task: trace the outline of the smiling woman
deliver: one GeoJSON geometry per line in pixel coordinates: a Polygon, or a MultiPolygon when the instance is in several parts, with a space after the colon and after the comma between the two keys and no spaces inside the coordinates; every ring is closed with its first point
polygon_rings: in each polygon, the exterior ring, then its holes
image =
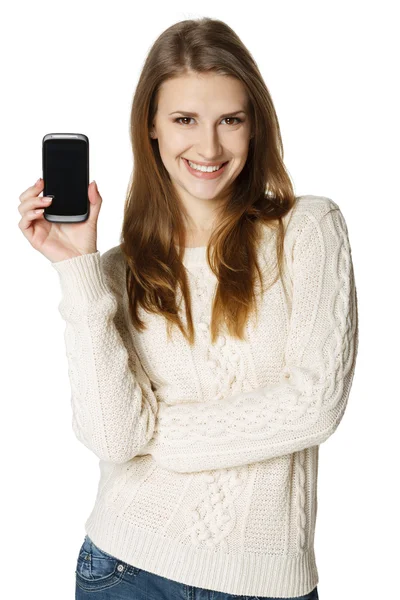
{"type": "Polygon", "coordinates": [[[256,85],[256,70],[246,50],[232,30],[220,21],[207,19],[197,22],[200,27],[189,32],[189,21],[185,27],[186,44],[182,46],[182,38],[175,39],[174,52],[168,43],[183,24],[174,26],[156,42],[149,55],[137,88],[132,108],[132,140],[136,166],[126,205],[121,248],[128,266],[128,296],[143,299],[129,305],[133,325],[141,330],[144,325],[137,311],[138,306],[157,312],[166,302],[167,287],[181,288],[188,313],[187,331],[183,327],[176,308],[162,313],[169,326],[176,325],[191,344],[194,339],[194,332],[187,292],[187,283],[182,261],[184,251],[195,244],[209,231],[205,246],[214,256],[207,258],[220,283],[212,321],[211,336],[215,343],[218,328],[225,322],[232,336],[243,337],[243,326],[250,312],[256,309],[253,296],[253,283],[260,274],[256,256],[261,222],[276,232],[277,268],[276,278],[281,276],[283,231],[282,218],[296,204],[293,189],[283,163],[279,125],[268,90],[262,80],[256,85]],[[151,206],[144,198],[149,196],[143,182],[152,179],[151,197],[161,216],[150,226],[149,216],[145,217],[151,206]],[[179,252],[178,261],[169,267],[171,282],[164,281],[156,273],[163,263],[168,264],[168,253],[179,252]],[[154,73],[160,63],[168,74],[150,88],[147,73],[154,73]],[[230,39],[225,48],[212,37],[223,30],[230,39]],[[205,34],[203,51],[192,57],[190,48],[200,44],[198,36],[205,34]],[[144,135],[152,140],[151,155],[146,155],[147,149],[140,148],[144,135]],[[154,301],[143,289],[145,270],[149,273],[145,287],[154,286],[154,301]],[[143,178],[138,175],[150,167],[158,174],[155,180],[150,172],[143,178]],[[131,239],[143,239],[143,247],[131,246],[131,239]],[[254,97],[263,98],[264,103],[255,111],[254,97]],[[227,261],[230,269],[224,272],[217,266],[227,261]],[[236,253],[237,244],[247,249],[244,253],[236,253]],[[223,59],[223,53],[232,54],[232,60],[223,59]],[[241,273],[242,284],[238,285],[236,273],[241,273]],[[156,200],[158,192],[155,181],[160,183],[160,197],[156,200]],[[144,122],[149,123],[149,134],[144,131],[144,122]],[[179,57],[184,50],[187,56],[184,62],[179,57]],[[206,40],[210,41],[209,51],[206,40]]]}
{"type": "Polygon", "coordinates": [[[307,195],[296,197],[284,165],[279,125],[271,97],[251,54],[228,25],[218,20],[204,18],[176,23],[160,35],[149,52],[135,92],[131,116],[131,137],[135,161],[124,213],[121,244],[103,253],[90,253],[52,264],[61,277],[63,298],[59,308],[67,324],[65,336],[72,392],[73,426],[76,437],[100,459],[101,478],[95,504],[85,524],[87,536],[77,563],[77,599],[186,598],[210,594],[221,600],[318,599],[318,572],[314,550],[319,446],[335,432],[344,415],[354,375],[358,344],[357,298],[347,224],[338,204],[324,196],[307,195]]]}
{"type": "Polygon", "coordinates": [[[162,162],[169,174],[183,217],[185,229],[196,229],[201,230],[212,227],[215,220],[222,212],[228,200],[228,193],[246,163],[251,135],[251,126],[250,119],[246,118],[247,113],[248,97],[244,86],[237,78],[224,76],[214,72],[194,72],[190,70],[177,78],[168,79],[160,85],[157,94],[157,109],[152,120],[151,138],[158,140],[158,149],[162,162]],[[234,110],[227,112],[222,112],[227,103],[227,97],[234,110]],[[185,109],[170,110],[173,106],[186,104],[185,109]]]}

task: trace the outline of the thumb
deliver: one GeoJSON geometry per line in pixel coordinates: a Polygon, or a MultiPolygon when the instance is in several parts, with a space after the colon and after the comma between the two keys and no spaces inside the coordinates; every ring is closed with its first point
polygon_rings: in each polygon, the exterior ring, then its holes
{"type": "Polygon", "coordinates": [[[102,202],[102,198],[98,190],[96,181],[92,181],[89,186],[88,191],[88,195],[90,203],[89,212],[89,220],[94,224],[96,224],[101,206],[102,202]]]}

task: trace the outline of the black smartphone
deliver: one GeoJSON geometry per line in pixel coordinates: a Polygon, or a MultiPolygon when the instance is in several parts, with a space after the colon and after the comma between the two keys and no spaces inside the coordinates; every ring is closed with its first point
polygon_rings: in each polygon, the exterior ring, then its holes
{"type": "Polygon", "coordinates": [[[52,196],[53,199],[51,205],[45,208],[43,215],[47,221],[60,223],[83,222],[89,218],[89,200],[88,196],[89,176],[89,141],[87,135],[75,133],[49,133],[44,136],[42,142],[42,166],[44,183],[43,196],[52,196]]]}

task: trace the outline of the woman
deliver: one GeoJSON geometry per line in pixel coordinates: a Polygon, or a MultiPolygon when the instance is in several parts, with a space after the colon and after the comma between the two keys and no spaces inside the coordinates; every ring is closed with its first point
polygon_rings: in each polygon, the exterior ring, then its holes
{"type": "Polygon", "coordinates": [[[318,574],[314,552],[319,445],[334,433],[344,414],[353,378],[358,345],[357,297],[347,227],[339,206],[327,197],[295,195],[284,165],[280,129],[271,97],[253,58],[232,29],[219,20],[204,18],[180,22],[167,29],[156,41],[147,58],[134,96],[131,118],[131,137],[135,163],[126,203],[120,244],[101,255],[97,248],[96,226],[102,200],[94,182],[89,186],[90,216],[87,222],[62,226],[48,222],[33,209],[44,205],[42,181],[20,195],[21,229],[34,248],[46,256],[59,274],[63,295],[59,310],[66,323],[65,337],[72,392],[73,428],[78,439],[100,459],[101,476],[95,505],[85,525],[86,535],[78,557],[76,572],[76,599],[259,598],[317,598],[318,574]]]}

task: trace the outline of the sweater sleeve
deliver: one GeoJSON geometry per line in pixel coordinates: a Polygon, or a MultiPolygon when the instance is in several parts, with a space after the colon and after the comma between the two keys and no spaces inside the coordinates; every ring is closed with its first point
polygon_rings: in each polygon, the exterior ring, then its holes
{"type": "Polygon", "coordinates": [[[134,457],[153,435],[158,405],[149,381],[134,350],[127,326],[122,302],[125,279],[122,262],[112,247],[100,257],[100,251],[51,263],[60,276],[62,296],[58,309],[66,324],[64,335],[71,387],[72,425],[76,437],[100,459],[115,463],[123,463],[134,457]]]}
{"type": "Polygon", "coordinates": [[[343,216],[337,204],[331,203],[336,207],[318,218],[313,214],[307,214],[305,225],[300,228],[292,249],[292,307],[289,332],[285,348],[284,363],[279,382],[236,394],[223,400],[172,405],[160,404],[154,435],[146,449],[161,466],[171,471],[190,472],[234,467],[266,460],[298,451],[322,443],[334,433],[344,414],[353,378],[358,347],[357,296],[347,227],[343,216]]]}

